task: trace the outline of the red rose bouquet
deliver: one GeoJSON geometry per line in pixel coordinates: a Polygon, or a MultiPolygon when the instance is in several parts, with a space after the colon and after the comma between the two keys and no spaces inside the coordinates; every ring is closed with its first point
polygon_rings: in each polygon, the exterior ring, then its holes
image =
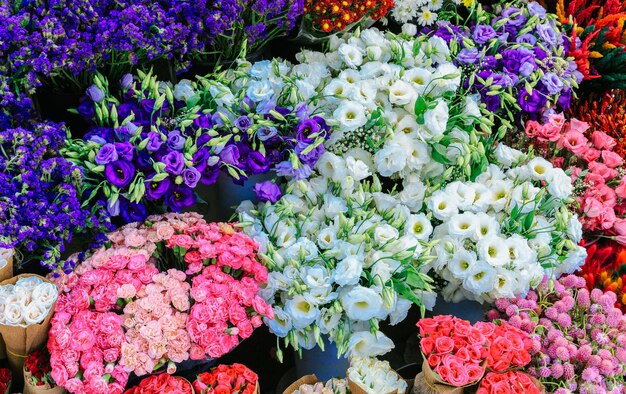
{"type": "Polygon", "coordinates": [[[192,385],[197,394],[213,394],[217,393],[224,394],[254,394],[259,392],[258,385],[258,375],[242,364],[235,364],[229,366],[225,365],[220,365],[209,372],[205,372],[199,375],[192,385]]]}
{"type": "Polygon", "coordinates": [[[5,394],[9,392],[11,385],[11,373],[9,369],[7,368],[0,368],[0,393],[5,393],[5,394]]]}
{"type": "Polygon", "coordinates": [[[529,375],[518,371],[510,371],[503,373],[498,373],[490,372],[482,379],[476,394],[506,394],[510,393],[521,394],[541,394],[541,390],[529,375]]]}
{"type": "Polygon", "coordinates": [[[154,375],[142,380],[138,385],[125,391],[124,394],[153,394],[157,393],[170,394],[193,394],[194,392],[190,383],[185,378],[170,375],[166,373],[154,375]]]}
{"type": "Polygon", "coordinates": [[[66,392],[63,388],[57,385],[51,375],[52,368],[50,362],[50,355],[46,347],[32,353],[25,359],[24,370],[24,394],[45,393],[49,394],[66,392]]]}

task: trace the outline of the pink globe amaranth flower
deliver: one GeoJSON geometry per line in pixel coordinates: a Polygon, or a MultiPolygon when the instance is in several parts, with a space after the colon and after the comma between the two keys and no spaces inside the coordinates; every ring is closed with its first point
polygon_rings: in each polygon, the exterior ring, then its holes
{"type": "Polygon", "coordinates": [[[596,367],[589,367],[584,369],[581,376],[584,381],[588,382],[599,383],[602,379],[598,370],[596,367]]]}
{"type": "Polygon", "coordinates": [[[559,363],[555,363],[550,367],[551,373],[551,377],[558,379],[562,376],[564,372],[563,365],[559,363]]]}

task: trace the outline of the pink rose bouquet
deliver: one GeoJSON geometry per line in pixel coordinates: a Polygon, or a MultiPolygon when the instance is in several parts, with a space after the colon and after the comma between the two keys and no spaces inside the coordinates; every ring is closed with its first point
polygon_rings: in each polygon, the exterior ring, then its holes
{"type": "Polygon", "coordinates": [[[491,372],[487,373],[481,381],[476,394],[542,394],[540,389],[530,376],[525,373],[517,371],[509,371],[504,373],[497,373],[491,372]]]}
{"type": "Polygon", "coordinates": [[[585,288],[585,279],[574,275],[568,275],[556,281],[551,281],[546,278],[535,290],[530,290],[526,297],[496,300],[496,309],[487,313],[490,319],[507,323],[528,333],[532,340],[533,353],[531,362],[525,371],[545,385],[548,392],[558,394],[565,394],[575,392],[583,394],[609,393],[614,394],[623,393],[626,388],[626,318],[620,309],[615,307],[616,295],[611,292],[604,292],[598,289],[589,290],[585,288]]]}
{"type": "MultiPolygon", "coordinates": [[[[571,175],[577,203],[576,207],[585,233],[610,236],[620,243],[626,246],[626,170],[623,159],[615,150],[616,140],[600,130],[590,130],[589,125],[576,119],[572,119],[566,122],[562,114],[551,114],[545,124],[529,120],[526,125],[526,134],[536,149],[540,151],[544,157],[549,157],[553,165],[566,169],[571,175]]],[[[581,231],[572,225],[572,233],[581,231]]]]}
{"type": "Polygon", "coordinates": [[[228,352],[260,326],[264,317],[273,319],[273,309],[257,295],[261,284],[267,280],[267,269],[256,259],[257,243],[228,224],[205,223],[198,214],[186,213],[150,217],[144,224],[132,223],[108,235],[111,244],[96,251],[70,274],[56,272],[53,278],[60,292],[50,332],[48,346],[51,356],[52,376],[57,383],[73,393],[122,393],[131,372],[139,376],[165,369],[170,373],[176,372],[176,363],[190,359],[197,360],[219,357],[228,352]]]}

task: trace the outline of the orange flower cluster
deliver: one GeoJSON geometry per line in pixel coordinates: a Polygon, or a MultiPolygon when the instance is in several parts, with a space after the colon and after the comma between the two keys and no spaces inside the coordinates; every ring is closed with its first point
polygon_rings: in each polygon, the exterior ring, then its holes
{"type": "Polygon", "coordinates": [[[617,144],[613,151],[626,158],[626,91],[616,89],[608,91],[604,93],[587,95],[579,100],[572,109],[573,116],[580,120],[590,124],[590,133],[596,130],[602,131],[614,138],[617,144]]]}
{"type": "Polygon", "coordinates": [[[596,242],[587,247],[588,256],[580,274],[586,281],[588,289],[598,288],[604,291],[611,291],[617,294],[617,301],[616,306],[626,313],[626,247],[610,240],[596,242]]]}
{"type": "Polygon", "coordinates": [[[386,15],[388,11],[394,7],[394,0],[306,0],[304,10],[305,14],[311,18],[314,27],[326,33],[338,32],[342,31],[351,24],[359,21],[365,17],[368,16],[374,20],[380,19],[386,15]]]}

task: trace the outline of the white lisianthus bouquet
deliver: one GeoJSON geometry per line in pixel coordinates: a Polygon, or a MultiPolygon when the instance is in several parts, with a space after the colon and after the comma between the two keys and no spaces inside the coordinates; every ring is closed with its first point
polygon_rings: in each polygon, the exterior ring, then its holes
{"type": "Polygon", "coordinates": [[[26,326],[41,323],[49,313],[58,296],[58,290],[54,284],[47,282],[36,276],[30,276],[18,279],[16,283],[0,286],[0,317],[1,315],[0,324],[11,326],[26,326]]]}
{"type": "Polygon", "coordinates": [[[434,270],[445,282],[442,292],[445,299],[455,301],[470,299],[482,302],[524,294],[531,288],[539,284],[544,275],[558,277],[565,273],[571,273],[584,263],[586,256],[585,248],[577,245],[581,239],[577,217],[565,207],[572,192],[568,176],[559,168],[554,168],[551,163],[542,158],[533,158],[501,143],[496,150],[498,161],[477,177],[475,181],[453,181],[440,189],[432,188],[425,199],[425,213],[434,227],[430,242],[438,242],[433,249],[435,258],[430,264],[434,270]]]}
{"type": "Polygon", "coordinates": [[[328,152],[322,156],[318,165],[320,175],[291,184],[285,195],[273,205],[266,203],[256,207],[246,201],[238,208],[240,220],[245,232],[259,242],[264,261],[270,272],[266,288],[260,291],[260,295],[274,307],[275,319],[266,321],[272,332],[296,349],[310,349],[316,346],[325,347],[321,335],[327,335],[331,342],[336,342],[339,354],[348,353],[353,356],[370,356],[384,354],[393,348],[393,342],[378,330],[379,321],[389,319],[392,325],[404,320],[412,303],[419,304],[422,310],[433,307],[436,295],[431,290],[429,277],[420,270],[421,255],[432,255],[430,244],[423,241],[410,227],[410,208],[403,204],[398,193],[384,193],[377,177],[371,175],[365,162],[350,156],[345,159],[328,152]]]}
{"type": "Polygon", "coordinates": [[[382,361],[372,358],[367,357],[365,358],[352,358],[350,367],[347,372],[347,377],[351,384],[355,384],[365,392],[369,394],[404,394],[407,390],[407,383],[392,369],[387,361],[382,361]]]}

